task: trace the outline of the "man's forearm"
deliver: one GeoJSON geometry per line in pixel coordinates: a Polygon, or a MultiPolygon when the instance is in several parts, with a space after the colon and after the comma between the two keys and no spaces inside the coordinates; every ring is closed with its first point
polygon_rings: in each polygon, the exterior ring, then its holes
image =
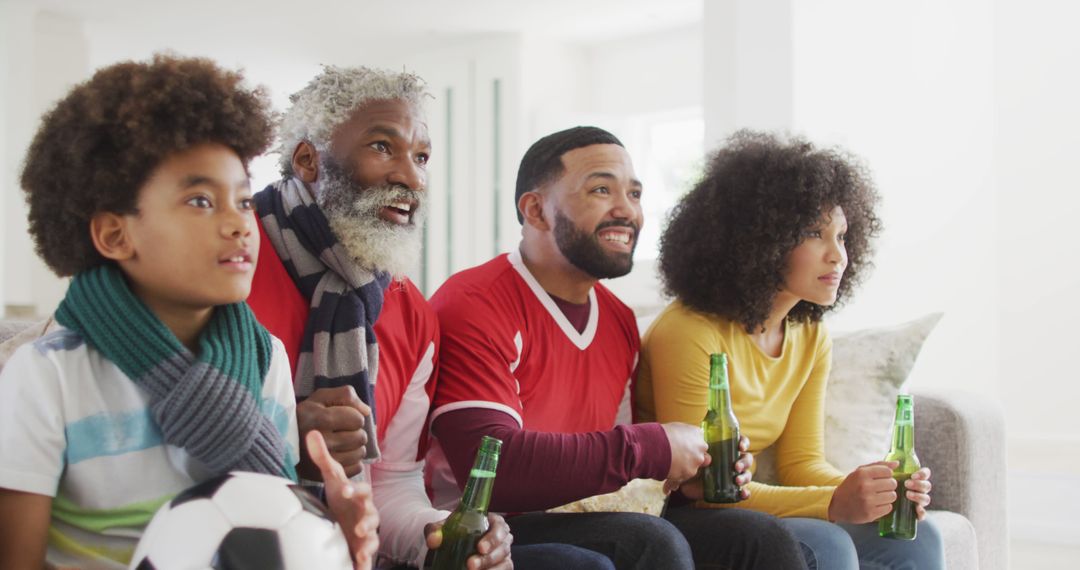
{"type": "Polygon", "coordinates": [[[371,465],[371,479],[376,507],[380,514],[379,536],[380,540],[380,552],[396,562],[407,562],[414,565],[422,564],[427,551],[424,529],[425,525],[445,519],[450,512],[434,509],[425,493],[421,463],[414,470],[398,471],[383,468],[378,463],[371,465]]]}
{"type": "Polygon", "coordinates": [[[478,408],[447,412],[436,419],[432,428],[460,485],[466,480],[480,439],[484,434],[499,438],[503,443],[491,505],[491,510],[503,512],[522,512],[548,509],[583,498],[614,491],[635,478],[664,479],[670,467],[670,449],[666,435],[659,424],[620,426],[608,431],[566,434],[522,430],[512,417],[500,411],[478,408]]]}

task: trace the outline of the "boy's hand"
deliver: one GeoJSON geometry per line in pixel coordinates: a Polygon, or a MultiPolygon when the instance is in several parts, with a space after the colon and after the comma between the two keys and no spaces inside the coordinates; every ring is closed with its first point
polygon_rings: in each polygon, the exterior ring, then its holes
{"type": "Polygon", "coordinates": [[[892,471],[899,465],[896,461],[889,462],[882,461],[857,467],[835,490],[828,509],[828,517],[831,521],[858,524],[871,522],[889,513],[896,498],[896,481],[892,476],[892,471]]]}
{"type": "Polygon", "coordinates": [[[379,518],[372,499],[372,488],[366,483],[354,483],[349,480],[342,466],[333,459],[320,432],[312,430],[308,432],[305,438],[307,448],[313,462],[321,472],[329,507],[343,530],[354,560],[354,567],[358,570],[371,570],[379,542],[377,534],[379,518]]]}
{"type": "MultiPolygon", "coordinates": [[[[508,525],[500,515],[489,513],[488,520],[490,524],[489,529],[480,539],[477,543],[477,553],[469,557],[467,564],[468,570],[508,570],[513,568],[511,557],[511,546],[513,538],[508,525]]],[[[435,523],[431,523],[425,526],[426,543],[430,551],[440,547],[442,542],[442,527],[446,520],[435,523]]]]}
{"type": "MultiPolygon", "coordinates": [[[[361,401],[351,385],[332,388],[321,388],[316,390],[306,399],[298,404],[296,410],[298,429],[302,439],[302,446],[306,445],[308,432],[315,430],[321,433],[332,458],[343,467],[346,475],[350,478],[361,472],[363,459],[366,454],[367,435],[363,428],[371,412],[370,407],[361,401]]],[[[321,470],[307,460],[308,454],[301,449],[300,475],[306,479],[319,480],[321,470]]]]}

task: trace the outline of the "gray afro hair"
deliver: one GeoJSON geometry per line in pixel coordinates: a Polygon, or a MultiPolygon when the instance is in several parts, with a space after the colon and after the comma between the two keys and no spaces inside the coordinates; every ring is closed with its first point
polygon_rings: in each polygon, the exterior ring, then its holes
{"type": "Polygon", "coordinates": [[[356,109],[370,101],[403,100],[422,109],[424,98],[432,96],[427,92],[425,81],[415,74],[363,67],[350,67],[324,66],[323,71],[315,77],[302,89],[290,97],[291,105],[281,118],[280,133],[281,140],[280,155],[280,167],[283,175],[292,175],[292,152],[301,141],[312,143],[320,153],[325,152],[329,147],[332,134],[337,127],[351,118],[356,109]]]}

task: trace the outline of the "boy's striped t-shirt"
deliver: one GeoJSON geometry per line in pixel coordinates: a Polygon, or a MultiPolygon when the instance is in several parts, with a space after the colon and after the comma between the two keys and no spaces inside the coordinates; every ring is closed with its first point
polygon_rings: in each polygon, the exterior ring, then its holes
{"type": "MultiPolygon", "coordinates": [[[[149,408],[149,396],[110,361],[90,346],[75,332],[62,328],[18,349],[0,375],[0,488],[53,496],[47,558],[52,564],[113,568],[125,568],[143,531],[158,507],[182,490],[213,475],[181,448],[166,444],[149,408]]],[[[298,438],[295,417],[295,401],[287,357],[281,342],[274,338],[271,363],[263,386],[260,408],[287,441],[287,460],[297,463],[298,438]]]]}

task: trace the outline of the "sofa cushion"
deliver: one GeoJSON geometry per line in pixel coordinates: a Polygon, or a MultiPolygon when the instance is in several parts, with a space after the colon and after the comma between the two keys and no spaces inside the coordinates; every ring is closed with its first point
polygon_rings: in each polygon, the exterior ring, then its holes
{"type": "Polygon", "coordinates": [[[56,324],[51,317],[38,322],[15,320],[0,320],[0,370],[19,347],[31,341],[56,328],[56,324]]]}
{"type": "Polygon", "coordinates": [[[938,511],[932,510],[927,512],[927,517],[940,531],[945,549],[946,568],[950,570],[978,570],[979,566],[978,551],[975,529],[970,521],[962,515],[947,511],[938,511]]]}
{"type": "Polygon", "coordinates": [[[23,331],[32,324],[32,321],[8,319],[0,319],[0,343],[4,342],[18,333],[23,331]]]}

